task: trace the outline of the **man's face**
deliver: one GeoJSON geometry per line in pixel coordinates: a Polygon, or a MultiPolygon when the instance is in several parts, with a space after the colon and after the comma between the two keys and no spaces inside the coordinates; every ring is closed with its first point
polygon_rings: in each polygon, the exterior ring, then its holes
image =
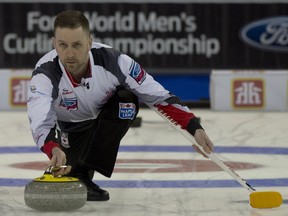
{"type": "Polygon", "coordinates": [[[91,47],[92,41],[91,37],[86,34],[81,27],[75,29],[65,28],[57,28],[53,40],[53,45],[57,52],[60,59],[66,70],[70,72],[73,76],[81,73],[86,67],[89,57],[88,53],[91,47]]]}

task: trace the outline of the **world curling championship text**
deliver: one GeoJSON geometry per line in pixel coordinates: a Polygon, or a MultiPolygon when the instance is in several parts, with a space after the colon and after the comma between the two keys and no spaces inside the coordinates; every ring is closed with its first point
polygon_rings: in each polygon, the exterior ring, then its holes
{"type": "MultiPolygon", "coordinates": [[[[167,16],[159,15],[155,12],[151,12],[148,14],[141,12],[130,12],[125,15],[118,11],[111,15],[100,15],[96,12],[86,12],[85,15],[89,21],[93,39],[95,41],[107,44],[125,53],[129,53],[137,57],[147,54],[164,55],[162,54],[183,55],[202,55],[209,59],[220,52],[221,46],[219,39],[215,38],[209,38],[206,34],[197,32],[197,28],[196,17],[183,12],[178,15],[171,15],[167,16]],[[115,37],[99,37],[103,34],[108,34],[115,35],[115,37]],[[120,33],[125,33],[125,37],[119,37],[120,33]],[[137,37],[134,35],[141,35],[137,37]]],[[[28,33],[32,35],[31,37],[22,37],[18,34],[14,32],[7,33],[4,37],[3,42],[3,49],[8,54],[43,54],[53,49],[51,41],[51,32],[53,32],[53,25],[55,16],[42,15],[40,11],[31,11],[27,13],[27,24],[26,29],[28,33]]]]}

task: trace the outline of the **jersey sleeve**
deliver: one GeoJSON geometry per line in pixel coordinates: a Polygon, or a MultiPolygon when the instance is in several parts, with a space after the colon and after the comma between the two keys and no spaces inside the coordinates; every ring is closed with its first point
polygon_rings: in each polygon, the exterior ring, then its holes
{"type": "Polygon", "coordinates": [[[194,136],[197,129],[203,129],[202,127],[196,119],[196,116],[190,111],[188,107],[183,104],[178,97],[174,96],[172,96],[160,104],[154,105],[158,110],[160,112],[166,116],[170,119],[171,119],[181,126],[181,128],[186,130],[191,134],[194,136]]]}
{"type": "Polygon", "coordinates": [[[165,100],[170,97],[170,93],[150,75],[135,61],[133,59],[126,55],[121,54],[119,57],[118,62],[120,68],[122,72],[126,78],[125,82],[126,88],[128,88],[140,99],[146,104],[151,105],[157,104],[165,100]]]}
{"type": "Polygon", "coordinates": [[[34,141],[41,150],[45,153],[50,159],[52,155],[52,148],[58,145],[55,136],[56,114],[54,108],[52,104],[53,98],[52,96],[53,86],[49,78],[43,74],[37,74],[32,77],[29,85],[28,94],[27,110],[30,124],[30,127],[34,141]]]}
{"type": "Polygon", "coordinates": [[[197,121],[195,116],[183,102],[175,95],[174,95],[164,88],[161,84],[154,80],[152,76],[147,73],[138,63],[126,55],[120,55],[118,63],[122,71],[126,77],[126,83],[133,93],[137,95],[141,100],[149,106],[155,106],[159,111],[175,121],[180,125],[181,125],[182,129],[185,129],[194,136],[196,129],[203,129],[201,125],[197,121]]]}

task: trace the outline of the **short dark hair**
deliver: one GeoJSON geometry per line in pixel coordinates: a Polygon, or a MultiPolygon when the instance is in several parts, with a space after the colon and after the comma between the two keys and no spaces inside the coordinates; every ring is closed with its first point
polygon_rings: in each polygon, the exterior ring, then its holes
{"type": "Polygon", "coordinates": [[[85,15],[79,11],[75,10],[65,10],[57,15],[54,22],[54,36],[55,34],[56,28],[60,27],[61,28],[66,28],[75,29],[79,27],[82,27],[84,31],[85,32],[86,32],[89,37],[90,33],[89,22],[85,15]]]}

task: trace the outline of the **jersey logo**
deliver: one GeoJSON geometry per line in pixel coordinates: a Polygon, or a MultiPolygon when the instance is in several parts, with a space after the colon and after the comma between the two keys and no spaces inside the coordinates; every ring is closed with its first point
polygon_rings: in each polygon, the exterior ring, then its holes
{"type": "Polygon", "coordinates": [[[70,91],[66,89],[63,89],[62,97],[59,107],[60,107],[67,110],[67,111],[78,110],[78,103],[77,98],[73,92],[74,91],[70,91]]]}
{"type": "Polygon", "coordinates": [[[134,60],[133,62],[129,69],[130,73],[128,74],[140,85],[142,84],[146,77],[146,73],[144,69],[137,63],[134,60]]]}
{"type": "Polygon", "coordinates": [[[68,133],[64,132],[61,131],[61,143],[62,147],[66,148],[70,148],[69,142],[68,133]]]}
{"type": "Polygon", "coordinates": [[[135,116],[136,112],[136,107],[134,103],[119,103],[119,118],[122,119],[128,119],[133,120],[135,116]]]}

